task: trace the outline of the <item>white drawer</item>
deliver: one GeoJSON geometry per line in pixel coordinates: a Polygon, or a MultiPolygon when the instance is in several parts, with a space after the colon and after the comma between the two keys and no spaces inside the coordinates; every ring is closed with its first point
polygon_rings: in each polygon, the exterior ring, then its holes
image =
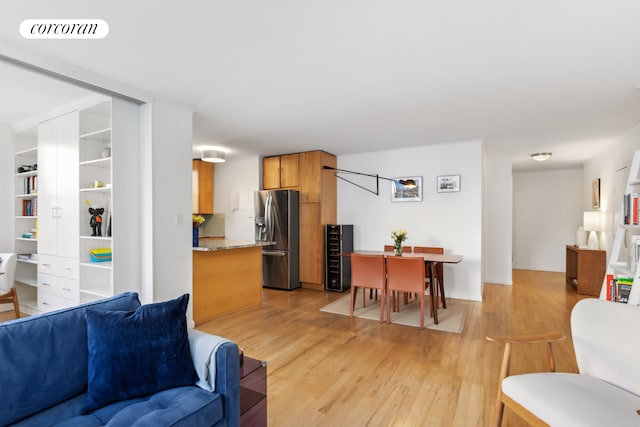
{"type": "Polygon", "coordinates": [[[72,279],[79,280],[79,263],[78,259],[39,254],[38,267],[38,273],[44,273],[72,279]]]}
{"type": "Polygon", "coordinates": [[[38,285],[38,293],[43,291],[49,294],[58,296],[75,302],[79,302],[79,281],[75,280],[43,273],[39,274],[37,279],[38,285]]]}
{"type": "Polygon", "coordinates": [[[37,300],[38,310],[42,312],[46,312],[60,309],[69,308],[78,305],[78,301],[74,301],[54,295],[43,290],[38,290],[37,300]]]}

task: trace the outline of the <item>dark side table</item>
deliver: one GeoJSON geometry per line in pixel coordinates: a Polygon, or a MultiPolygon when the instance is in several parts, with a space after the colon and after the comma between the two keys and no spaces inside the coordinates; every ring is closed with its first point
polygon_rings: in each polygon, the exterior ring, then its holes
{"type": "Polygon", "coordinates": [[[267,401],[266,362],[250,358],[245,355],[240,370],[240,425],[246,427],[267,427],[267,401]]]}

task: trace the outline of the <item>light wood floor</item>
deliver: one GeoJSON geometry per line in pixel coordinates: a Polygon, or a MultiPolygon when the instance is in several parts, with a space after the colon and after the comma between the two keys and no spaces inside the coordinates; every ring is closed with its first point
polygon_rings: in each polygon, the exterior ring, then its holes
{"type": "MultiPolygon", "coordinates": [[[[486,284],[483,303],[462,301],[469,309],[464,332],[459,335],[371,321],[320,312],[321,307],[343,295],[306,290],[287,291],[263,290],[263,304],[259,307],[230,315],[202,324],[199,329],[227,337],[240,344],[247,355],[268,361],[268,422],[273,426],[490,426],[502,352],[500,345],[485,341],[486,334],[532,333],[552,329],[562,331],[568,336],[570,310],[580,297],[564,283],[564,273],[513,271],[514,287],[486,284]]],[[[535,347],[514,348],[512,373],[544,369],[545,348],[535,347]]],[[[578,372],[570,340],[566,340],[556,347],[558,371],[578,372]]],[[[522,426],[527,425],[506,411],[503,426],[522,426]]]]}
{"type": "MultiPolygon", "coordinates": [[[[283,291],[263,290],[263,305],[203,323],[198,329],[227,337],[238,343],[248,356],[268,361],[268,423],[274,427],[297,426],[489,426],[491,421],[502,348],[485,340],[487,334],[533,333],[551,329],[561,331],[569,337],[569,311],[581,296],[564,284],[564,273],[517,271],[513,273],[514,286],[485,285],[483,302],[458,301],[468,307],[465,329],[460,335],[359,319],[319,312],[320,307],[344,295],[307,290],[283,291]]],[[[512,374],[544,369],[544,347],[531,346],[513,349],[512,374]]],[[[577,372],[570,338],[556,346],[557,367],[559,371],[577,372]]],[[[503,426],[522,426],[527,425],[506,410],[503,426]]],[[[12,318],[12,312],[0,313],[0,321],[12,318]]]]}

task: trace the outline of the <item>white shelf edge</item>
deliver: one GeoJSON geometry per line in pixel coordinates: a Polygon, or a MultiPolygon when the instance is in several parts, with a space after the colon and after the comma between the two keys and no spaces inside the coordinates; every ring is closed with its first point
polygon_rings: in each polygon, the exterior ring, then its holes
{"type": "Polygon", "coordinates": [[[104,288],[84,289],[80,289],[80,293],[83,294],[91,295],[100,297],[105,298],[112,296],[110,290],[110,288],[104,288]]]}
{"type": "Polygon", "coordinates": [[[15,151],[15,156],[29,154],[35,152],[37,152],[37,147],[33,147],[31,148],[30,148],[16,152],[15,151]]]}
{"type": "Polygon", "coordinates": [[[14,196],[18,199],[36,198],[37,197],[37,193],[31,193],[29,194],[17,194],[14,196]]]}
{"type": "Polygon", "coordinates": [[[108,187],[104,186],[106,187],[90,188],[80,188],[79,191],[82,192],[106,192],[111,191],[111,187],[108,187]]]}
{"type": "Polygon", "coordinates": [[[100,129],[98,130],[85,133],[79,136],[80,139],[85,139],[89,138],[93,136],[99,135],[103,133],[111,132],[111,127],[107,127],[107,128],[100,129]]]}
{"type": "MultiPolygon", "coordinates": [[[[95,159],[79,162],[79,165],[84,166],[95,166],[100,164],[101,163],[108,163],[111,161],[111,157],[107,157],[105,158],[95,159]]],[[[111,165],[106,165],[107,168],[111,165]]]]}
{"type": "Polygon", "coordinates": [[[112,262],[80,262],[80,266],[83,267],[93,268],[107,270],[112,270],[112,262]]]}
{"type": "Polygon", "coordinates": [[[39,263],[35,260],[29,260],[17,259],[17,262],[22,263],[37,265],[39,263]]]}
{"type": "Polygon", "coordinates": [[[622,262],[611,262],[610,265],[611,269],[615,272],[619,274],[622,274],[627,277],[633,277],[634,275],[632,271],[628,268],[626,263],[622,262]]]}
{"type": "Polygon", "coordinates": [[[14,218],[19,219],[36,219],[39,217],[34,215],[35,216],[17,216],[14,218]]]}
{"type": "Polygon", "coordinates": [[[20,241],[38,242],[37,238],[30,238],[16,237],[15,240],[20,241]]]}
{"type": "Polygon", "coordinates": [[[16,178],[24,177],[37,176],[38,172],[39,171],[35,170],[33,171],[29,171],[15,174],[16,178]]]}
{"type": "Polygon", "coordinates": [[[640,185],[640,179],[632,179],[628,181],[628,185],[640,185]]]}
{"type": "Polygon", "coordinates": [[[33,287],[37,287],[37,280],[35,279],[17,279],[16,277],[15,282],[18,283],[22,284],[24,285],[33,287]]]}
{"type": "Polygon", "coordinates": [[[113,238],[112,237],[102,236],[80,236],[80,239],[92,240],[111,241],[112,241],[113,238]]]}

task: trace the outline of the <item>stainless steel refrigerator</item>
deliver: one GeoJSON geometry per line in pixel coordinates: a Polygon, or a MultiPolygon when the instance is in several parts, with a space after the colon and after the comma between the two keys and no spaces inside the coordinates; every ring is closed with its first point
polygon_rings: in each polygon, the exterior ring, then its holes
{"type": "Polygon", "coordinates": [[[266,190],[254,192],[255,219],[255,239],[262,241],[274,241],[272,245],[264,246],[262,252],[262,283],[263,287],[291,290],[302,286],[299,280],[299,192],[292,190],[266,190]]]}

